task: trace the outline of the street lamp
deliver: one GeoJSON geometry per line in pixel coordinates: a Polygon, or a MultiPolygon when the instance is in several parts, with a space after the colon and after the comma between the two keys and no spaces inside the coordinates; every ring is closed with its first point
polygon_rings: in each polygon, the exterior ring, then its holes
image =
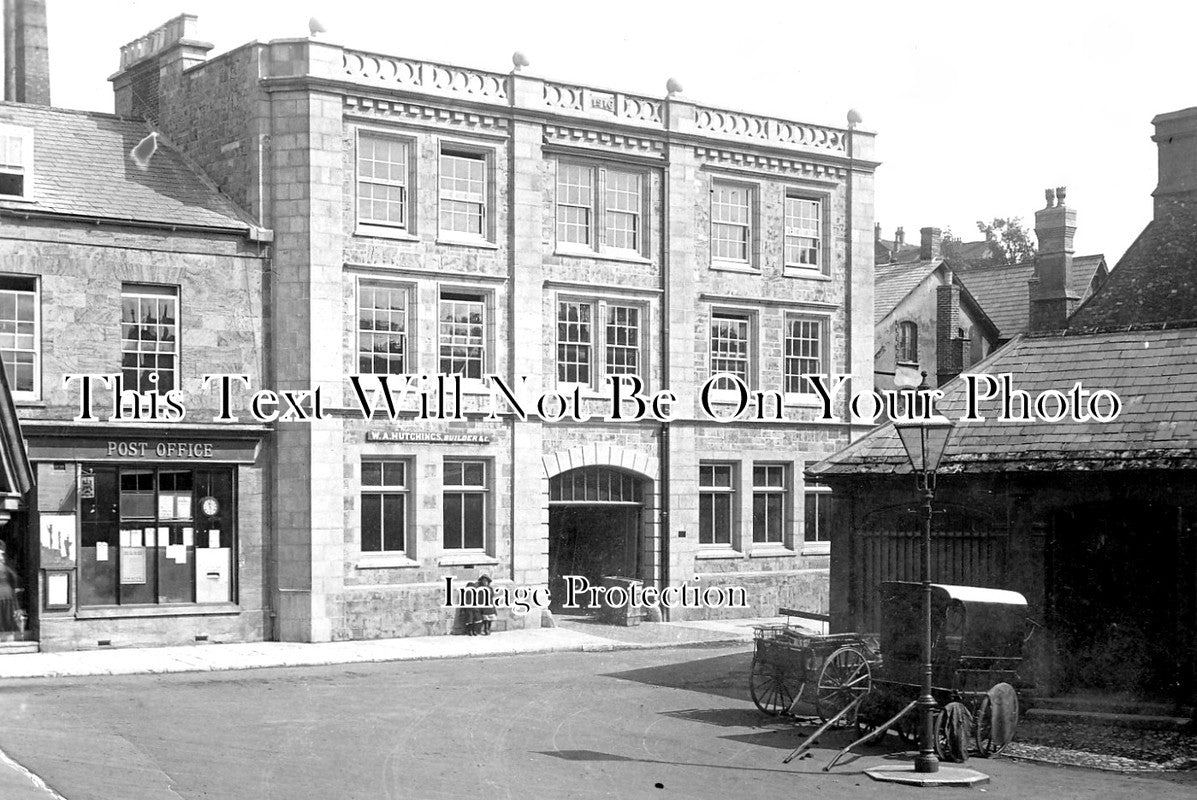
{"type": "MultiPolygon", "coordinates": [[[[940,769],[934,746],[934,710],[937,704],[932,695],[932,595],[930,571],[932,512],[936,474],[953,428],[952,421],[936,413],[921,413],[913,399],[906,418],[895,421],[895,426],[916,477],[916,486],[922,497],[923,541],[921,560],[921,578],[923,586],[923,634],[921,646],[921,693],[917,703],[920,715],[919,755],[915,759],[914,769],[915,773],[935,773],[940,769]]],[[[925,378],[918,391],[927,388],[925,378]]]]}

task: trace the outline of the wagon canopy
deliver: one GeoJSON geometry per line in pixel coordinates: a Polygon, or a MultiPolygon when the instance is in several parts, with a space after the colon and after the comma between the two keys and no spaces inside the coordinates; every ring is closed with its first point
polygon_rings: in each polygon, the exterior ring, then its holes
{"type": "MultiPolygon", "coordinates": [[[[933,660],[938,662],[959,657],[1020,658],[1027,627],[1027,602],[1020,593],[1008,590],[940,584],[932,584],[933,660]]],[[[921,635],[922,583],[890,581],[881,584],[882,610],[881,648],[886,658],[918,659],[921,635]]]]}

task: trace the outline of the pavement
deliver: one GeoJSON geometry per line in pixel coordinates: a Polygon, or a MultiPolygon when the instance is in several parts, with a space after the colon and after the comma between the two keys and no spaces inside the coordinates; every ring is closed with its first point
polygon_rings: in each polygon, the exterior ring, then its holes
{"type": "Polygon", "coordinates": [[[655,623],[626,627],[599,624],[585,618],[565,618],[552,628],[532,628],[495,632],[488,636],[437,636],[322,643],[268,642],[187,645],[182,646],[0,655],[0,679],[17,679],[198,672],[492,656],[537,653],[603,651],[752,642],[754,625],[783,623],[786,618],[754,618],[655,623]]]}

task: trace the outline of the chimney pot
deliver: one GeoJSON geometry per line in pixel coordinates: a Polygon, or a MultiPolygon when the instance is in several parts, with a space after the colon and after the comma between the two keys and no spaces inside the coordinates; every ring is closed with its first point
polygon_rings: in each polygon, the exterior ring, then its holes
{"type": "Polygon", "coordinates": [[[1045,194],[1046,203],[1045,208],[1052,208],[1055,204],[1055,193],[1053,189],[1049,188],[1044,190],[1045,194]]]}

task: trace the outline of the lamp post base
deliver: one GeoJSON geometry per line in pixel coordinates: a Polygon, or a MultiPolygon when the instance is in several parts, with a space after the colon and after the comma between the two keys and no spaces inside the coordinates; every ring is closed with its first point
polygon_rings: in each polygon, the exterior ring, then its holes
{"type": "Polygon", "coordinates": [[[925,756],[921,754],[914,759],[914,771],[921,774],[933,774],[938,772],[940,768],[940,763],[938,758],[934,755],[925,756]]]}
{"type": "Polygon", "coordinates": [[[971,769],[958,767],[945,767],[934,773],[920,773],[914,765],[900,765],[869,768],[864,771],[873,780],[917,786],[948,786],[969,787],[988,783],[990,779],[988,775],[971,769]]]}

